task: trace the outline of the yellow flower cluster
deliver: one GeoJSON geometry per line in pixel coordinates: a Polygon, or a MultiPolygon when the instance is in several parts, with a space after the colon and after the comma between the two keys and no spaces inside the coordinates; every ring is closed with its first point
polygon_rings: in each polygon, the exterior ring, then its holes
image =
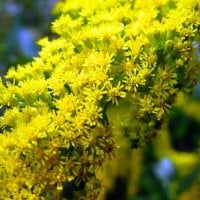
{"type": "Polygon", "coordinates": [[[6,76],[6,84],[0,83],[0,104],[3,114],[0,119],[2,131],[0,135],[0,199],[62,199],[63,183],[73,182],[84,185],[83,189],[75,194],[75,199],[96,200],[101,191],[100,183],[96,176],[96,172],[108,160],[112,158],[116,147],[115,134],[112,130],[110,120],[106,110],[110,107],[128,104],[131,115],[130,119],[122,126],[131,142],[131,147],[135,148],[146,144],[154,135],[179,90],[190,94],[200,70],[194,42],[199,42],[200,20],[200,0],[150,0],[144,4],[143,0],[63,0],[56,4],[54,11],[60,17],[52,23],[52,30],[60,36],[54,39],[43,38],[37,43],[42,46],[38,57],[34,58],[32,62],[10,69],[6,76]]]}

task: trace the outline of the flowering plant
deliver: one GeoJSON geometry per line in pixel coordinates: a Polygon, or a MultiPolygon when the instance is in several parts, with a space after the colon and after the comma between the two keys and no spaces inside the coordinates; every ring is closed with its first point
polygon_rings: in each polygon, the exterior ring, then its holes
{"type": "Polygon", "coordinates": [[[187,1],[181,0],[150,0],[145,4],[140,0],[118,0],[94,1],[64,0],[57,3],[54,12],[61,15],[52,24],[52,30],[60,36],[54,39],[43,38],[37,43],[42,46],[38,57],[33,58],[33,61],[23,66],[14,67],[8,71],[5,83],[0,82],[0,104],[4,112],[0,120],[0,124],[2,128],[0,151],[0,199],[61,199],[63,183],[74,182],[78,185],[82,184],[83,188],[76,195],[75,199],[96,199],[102,191],[100,182],[96,177],[97,170],[103,167],[104,163],[112,158],[117,147],[116,136],[113,126],[116,117],[110,114],[109,109],[125,107],[127,112],[117,116],[120,122],[119,129],[130,142],[130,148],[137,148],[146,145],[152,138],[156,137],[156,132],[160,127],[177,94],[181,92],[190,94],[199,74],[199,65],[194,42],[199,41],[200,17],[200,0],[187,1]]]}

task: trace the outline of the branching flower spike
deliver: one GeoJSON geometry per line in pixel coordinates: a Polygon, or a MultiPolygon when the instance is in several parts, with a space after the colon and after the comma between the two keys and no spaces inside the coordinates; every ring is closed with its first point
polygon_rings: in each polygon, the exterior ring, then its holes
{"type": "Polygon", "coordinates": [[[137,148],[146,145],[155,135],[178,93],[190,94],[199,74],[199,66],[196,47],[195,43],[199,42],[200,20],[200,0],[149,0],[145,2],[141,0],[60,0],[56,5],[54,11],[59,17],[52,24],[52,30],[59,36],[54,39],[43,38],[37,43],[42,47],[38,57],[33,58],[32,62],[25,65],[11,68],[7,73],[5,83],[0,82],[0,104],[3,114],[0,118],[1,133],[0,138],[0,199],[31,199],[35,200],[50,199],[62,199],[63,184],[74,183],[80,190],[76,191],[74,199],[96,200],[102,191],[101,182],[96,177],[96,172],[103,167],[105,162],[109,161],[114,156],[116,147],[118,146],[115,133],[112,128],[115,118],[107,113],[111,107],[128,106],[129,118],[125,118],[119,113],[121,120],[121,129],[126,131],[126,136],[131,142],[130,148],[137,148]]]}

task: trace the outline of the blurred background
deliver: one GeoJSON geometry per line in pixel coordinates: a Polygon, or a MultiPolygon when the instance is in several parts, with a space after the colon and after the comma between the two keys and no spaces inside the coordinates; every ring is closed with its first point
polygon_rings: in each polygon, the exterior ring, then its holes
{"type": "Polygon", "coordinates": [[[51,36],[50,27],[51,22],[53,19],[51,12],[52,8],[56,1],[57,0],[0,0],[0,73],[4,74],[5,72],[11,65],[22,64],[30,60],[33,56],[37,56],[39,48],[36,44],[37,39],[47,35],[51,36]]]}
{"type": "MultiPolygon", "coordinates": [[[[160,132],[158,138],[153,141],[149,146],[143,149],[127,149],[125,146],[118,150],[116,157],[106,169],[102,176],[106,192],[103,198],[109,200],[156,200],[197,200],[200,196],[200,111],[200,84],[197,84],[191,97],[187,98],[180,95],[175,106],[173,107],[168,115],[167,123],[160,132]]],[[[52,8],[57,0],[0,0],[0,75],[3,76],[10,67],[30,61],[33,56],[37,56],[39,49],[36,43],[38,39],[44,36],[54,37],[50,30],[51,22],[54,18],[51,13],[52,8]]],[[[196,44],[199,49],[199,57],[200,55],[200,45],[196,44]]]]}

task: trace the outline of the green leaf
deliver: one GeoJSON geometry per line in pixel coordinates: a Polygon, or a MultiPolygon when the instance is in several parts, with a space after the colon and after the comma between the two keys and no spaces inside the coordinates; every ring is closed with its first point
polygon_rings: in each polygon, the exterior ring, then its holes
{"type": "Polygon", "coordinates": [[[178,195],[182,193],[190,188],[194,182],[197,177],[199,176],[200,172],[200,164],[199,164],[195,166],[190,173],[187,174],[181,181],[178,189],[177,192],[178,195]]]}

